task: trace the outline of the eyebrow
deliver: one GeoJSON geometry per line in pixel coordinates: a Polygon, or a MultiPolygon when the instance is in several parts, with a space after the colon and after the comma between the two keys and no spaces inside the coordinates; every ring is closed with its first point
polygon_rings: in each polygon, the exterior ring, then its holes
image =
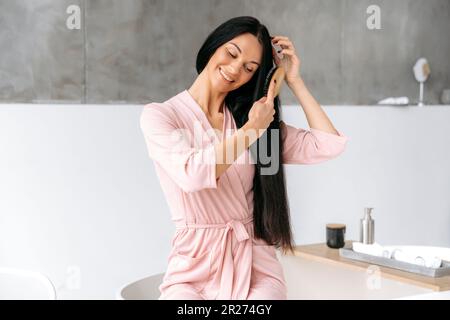
{"type": "MultiPolygon", "coordinates": [[[[232,42],[229,43],[232,44],[237,48],[240,53],[242,53],[242,52],[238,45],[232,42]]],[[[251,61],[249,62],[254,63],[258,65],[259,66],[261,65],[257,62],[255,61],[251,61]]]]}

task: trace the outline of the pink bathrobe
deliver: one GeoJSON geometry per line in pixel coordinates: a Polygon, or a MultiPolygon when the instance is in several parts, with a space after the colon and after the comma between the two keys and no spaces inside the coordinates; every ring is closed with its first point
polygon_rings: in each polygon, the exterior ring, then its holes
{"type": "MultiPolygon", "coordinates": [[[[183,91],[162,103],[150,103],[144,107],[140,120],[140,125],[144,135],[150,158],[154,160],[154,166],[171,212],[171,216],[177,229],[172,239],[172,248],[168,260],[168,266],[162,283],[159,287],[162,299],[286,299],[287,291],[282,267],[277,258],[275,248],[262,240],[254,238],[252,218],[253,214],[253,191],[254,161],[250,161],[251,153],[247,149],[216,181],[214,143],[231,135],[237,128],[231,112],[224,107],[224,121],[222,133],[216,135],[204,112],[188,91],[183,91]],[[195,130],[204,133],[201,139],[193,140],[195,130]],[[174,134],[174,129],[186,129],[183,134],[174,134]]],[[[337,135],[314,129],[306,130],[293,127],[281,122],[281,132],[284,150],[282,157],[284,164],[316,164],[336,157],[343,152],[348,138],[341,132],[337,135]]]]}

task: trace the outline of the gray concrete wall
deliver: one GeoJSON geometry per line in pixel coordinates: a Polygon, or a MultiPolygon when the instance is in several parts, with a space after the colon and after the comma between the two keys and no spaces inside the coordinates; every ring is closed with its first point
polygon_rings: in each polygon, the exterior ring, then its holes
{"type": "MultiPolygon", "coordinates": [[[[398,0],[394,1],[378,0],[246,0],[240,1],[218,0],[45,0],[36,1],[18,0],[0,0],[0,102],[137,103],[163,100],[190,86],[195,77],[195,57],[200,46],[206,37],[217,25],[234,16],[253,15],[267,25],[271,34],[283,34],[292,39],[302,60],[302,74],[312,92],[322,104],[370,104],[388,96],[407,96],[414,101],[418,95],[418,85],[413,76],[412,67],[418,57],[424,56],[429,59],[432,75],[426,84],[425,97],[429,104],[437,104],[443,88],[450,88],[450,0],[398,0]],[[381,30],[369,30],[366,25],[366,9],[371,3],[381,7],[381,30]],[[70,30],[66,27],[67,7],[73,3],[81,7],[81,30],[70,30]]],[[[286,86],[281,95],[285,105],[298,103],[286,86]]]]}

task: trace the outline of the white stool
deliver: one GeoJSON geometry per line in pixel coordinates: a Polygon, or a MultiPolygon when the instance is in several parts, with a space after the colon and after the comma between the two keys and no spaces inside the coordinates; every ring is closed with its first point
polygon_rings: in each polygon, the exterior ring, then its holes
{"type": "Polygon", "coordinates": [[[160,292],[158,288],[162,281],[164,273],[160,273],[155,275],[149,276],[125,285],[117,291],[116,298],[119,300],[156,300],[160,297],[160,292]]]}
{"type": "Polygon", "coordinates": [[[54,286],[50,279],[41,273],[33,271],[10,268],[4,268],[0,267],[0,300],[56,300],[56,291],[54,286]]]}

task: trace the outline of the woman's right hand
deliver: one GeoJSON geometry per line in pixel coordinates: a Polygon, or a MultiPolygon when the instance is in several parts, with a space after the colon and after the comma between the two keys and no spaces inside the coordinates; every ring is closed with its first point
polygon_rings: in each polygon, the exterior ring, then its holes
{"type": "Polygon", "coordinates": [[[275,84],[273,79],[268,90],[267,96],[265,96],[255,102],[249,112],[248,117],[247,126],[252,129],[256,131],[259,138],[269,126],[274,119],[275,112],[274,105],[274,94],[275,84]]]}
{"type": "Polygon", "coordinates": [[[269,126],[274,119],[275,110],[274,107],[274,95],[275,89],[274,82],[273,80],[269,87],[267,97],[263,97],[254,103],[249,112],[248,121],[231,136],[223,140],[218,144],[215,145],[215,156],[217,160],[216,165],[216,179],[218,179],[236,159],[244,153],[253,143],[259,139],[269,126]]]}

